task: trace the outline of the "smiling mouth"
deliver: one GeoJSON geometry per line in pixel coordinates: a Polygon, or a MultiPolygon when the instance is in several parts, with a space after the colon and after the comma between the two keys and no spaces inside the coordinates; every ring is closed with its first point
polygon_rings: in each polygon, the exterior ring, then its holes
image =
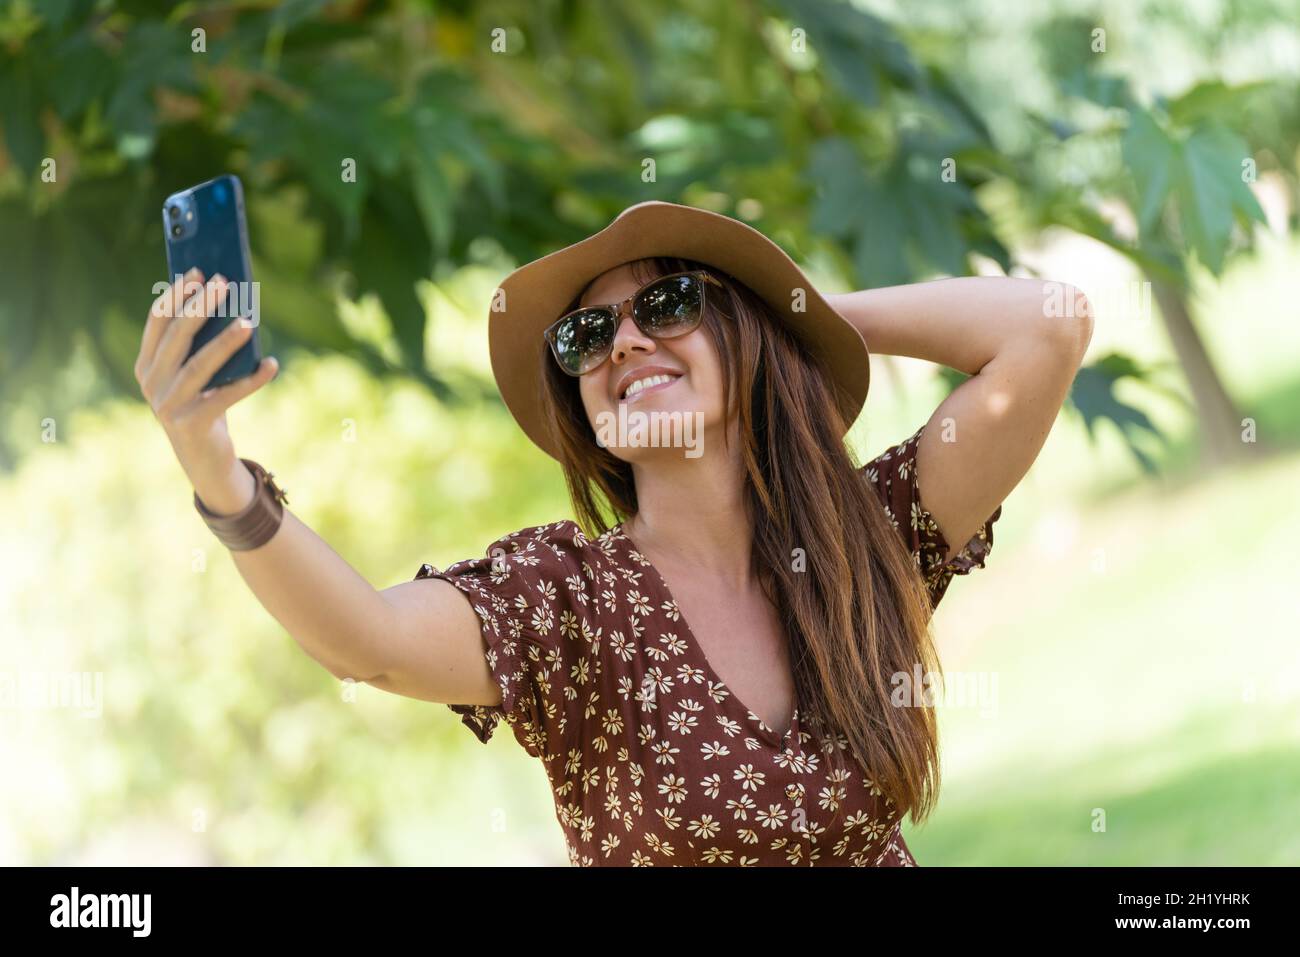
{"type": "Polygon", "coordinates": [[[636,380],[629,384],[627,390],[620,399],[621,402],[630,403],[647,394],[657,392],[669,387],[681,377],[679,374],[659,374],[641,379],[636,380]]]}

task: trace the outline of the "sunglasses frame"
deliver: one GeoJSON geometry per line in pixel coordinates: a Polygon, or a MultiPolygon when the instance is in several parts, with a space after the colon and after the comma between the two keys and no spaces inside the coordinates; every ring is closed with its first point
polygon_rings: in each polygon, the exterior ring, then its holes
{"type": "Polygon", "coordinates": [[[706,286],[709,282],[723,289],[723,283],[707,270],[697,269],[663,275],[646,282],[633,293],[618,303],[587,305],[567,312],[544,330],[543,337],[549,345],[555,362],[565,374],[576,378],[600,368],[612,353],[613,339],[601,360],[584,372],[573,373],[564,365],[556,351],[556,337],[560,326],[571,317],[579,313],[591,311],[602,311],[612,314],[616,332],[625,308],[639,330],[646,336],[656,339],[675,338],[689,333],[699,326],[699,320],[689,328],[669,335],[660,335],[644,328],[638,319],[635,310],[628,307],[651,286],[665,280],[683,276],[691,276],[704,282],[700,290],[700,304],[699,315],[702,320],[706,299],[706,286]]]}

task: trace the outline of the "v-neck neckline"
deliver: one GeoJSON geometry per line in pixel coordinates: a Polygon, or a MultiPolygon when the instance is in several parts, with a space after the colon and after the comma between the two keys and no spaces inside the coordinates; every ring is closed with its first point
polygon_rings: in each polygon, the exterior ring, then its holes
{"type": "Polygon", "coordinates": [[[739,698],[732,686],[718,674],[698,640],[685,614],[663,575],[650,559],[636,544],[625,531],[622,522],[618,522],[609,530],[613,536],[622,540],[654,576],[662,593],[676,608],[684,638],[697,657],[709,680],[723,687],[736,706],[745,712],[759,734],[768,745],[783,750],[794,750],[799,741],[799,713],[797,688],[795,694],[795,708],[787,729],[782,735],[769,727],[755,711],[739,698]]]}

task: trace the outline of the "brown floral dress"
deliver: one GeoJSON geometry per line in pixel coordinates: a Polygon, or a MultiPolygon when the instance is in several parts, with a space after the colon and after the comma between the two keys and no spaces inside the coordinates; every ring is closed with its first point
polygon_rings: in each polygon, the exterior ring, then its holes
{"type": "MultiPolygon", "coordinates": [[[[465,593],[480,619],[488,663],[503,692],[500,706],[447,705],[486,744],[503,717],[520,744],[544,764],[572,865],[775,865],[914,866],[896,809],[855,760],[837,773],[826,757],[848,743],[841,735],[824,736],[800,725],[798,710],[784,732],[768,727],[735,696],[712,669],[661,577],[618,526],[591,540],[570,520],[509,533],[489,548],[485,557],[458,562],[442,572],[423,564],[415,578],[443,578],[465,593]]],[[[861,468],[913,554],[936,605],[953,577],[983,566],[1001,505],[951,562],[941,531],[919,500],[915,455],[923,427],[861,468]]]]}

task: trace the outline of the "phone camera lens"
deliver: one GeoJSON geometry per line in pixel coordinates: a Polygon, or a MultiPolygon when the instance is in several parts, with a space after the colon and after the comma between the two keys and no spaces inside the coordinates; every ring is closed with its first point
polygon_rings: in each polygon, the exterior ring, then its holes
{"type": "Polygon", "coordinates": [[[174,237],[178,237],[183,233],[183,228],[181,224],[173,224],[171,232],[174,237]]]}
{"type": "Polygon", "coordinates": [[[171,205],[168,210],[170,217],[174,220],[180,217],[180,210],[179,206],[175,205],[171,205]]]}

